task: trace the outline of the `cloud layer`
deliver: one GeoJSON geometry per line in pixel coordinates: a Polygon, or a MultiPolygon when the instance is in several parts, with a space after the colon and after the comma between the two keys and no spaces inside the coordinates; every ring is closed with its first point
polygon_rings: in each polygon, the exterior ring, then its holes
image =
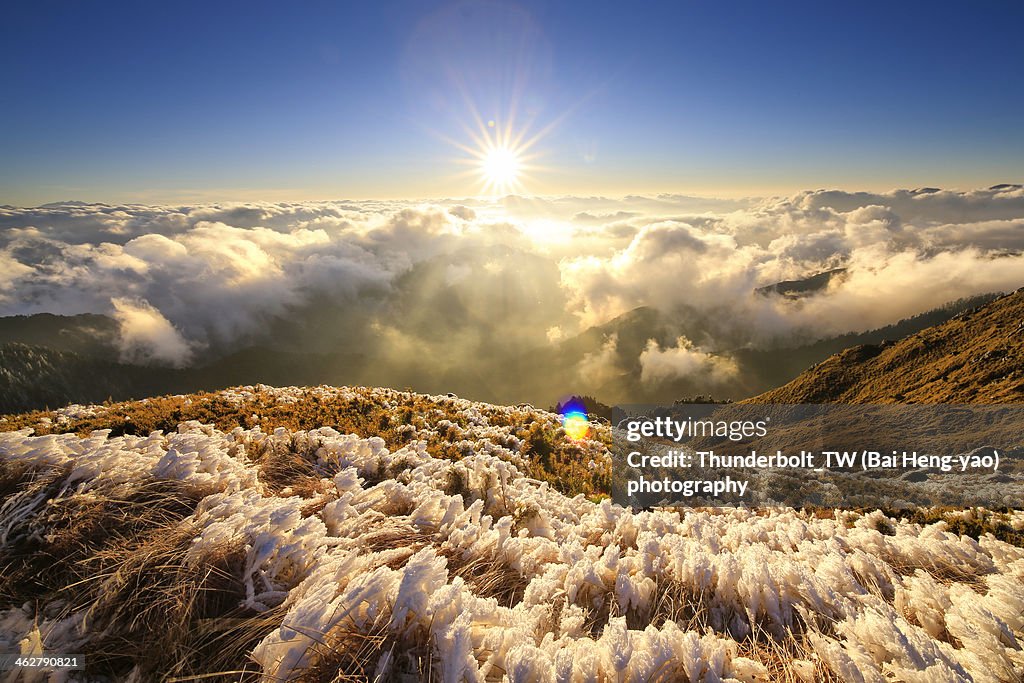
{"type": "Polygon", "coordinates": [[[816,190],[773,199],[711,200],[674,196],[610,198],[506,198],[496,201],[270,203],[166,207],[63,204],[34,208],[0,207],[0,315],[93,312],[110,314],[120,322],[123,358],[179,365],[253,344],[270,343],[321,352],[350,349],[392,364],[429,363],[440,374],[468,365],[486,374],[488,357],[503,358],[550,345],[643,305],[690,324],[669,339],[648,340],[634,358],[622,360],[623,341],[609,335],[579,359],[575,374],[596,386],[638,362],[647,382],[683,375],[721,382],[737,371],[727,353],[737,348],[766,348],[881,326],[965,296],[1024,286],[1024,190],[1015,185],[974,191],[902,190],[880,194],[816,190]],[[824,290],[795,300],[755,293],[757,288],[835,268],[848,271],[824,290]]]}

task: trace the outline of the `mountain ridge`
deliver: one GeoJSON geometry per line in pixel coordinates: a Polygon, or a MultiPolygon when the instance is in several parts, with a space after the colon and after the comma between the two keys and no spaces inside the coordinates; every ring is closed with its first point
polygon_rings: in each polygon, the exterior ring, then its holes
{"type": "Polygon", "coordinates": [[[984,305],[958,314],[950,320],[890,343],[854,346],[832,356],[805,371],[787,384],[749,399],[751,403],[1012,403],[1024,402],[1024,287],[984,305]]]}
{"type": "Polygon", "coordinates": [[[339,348],[327,351],[251,345],[223,354],[211,353],[202,363],[184,368],[118,362],[116,321],[105,316],[56,316],[48,314],[0,319],[0,414],[69,404],[218,389],[252,383],[279,385],[382,385],[438,393],[452,392],[477,400],[511,404],[525,402],[549,406],[573,393],[593,395],[605,403],[664,402],[699,394],[737,400],[783,385],[811,366],[848,347],[902,337],[947,320],[957,312],[993,299],[995,294],[958,300],[879,329],[790,346],[766,349],[740,348],[721,352],[737,362],[740,372],[731,385],[708,387],[695,378],[683,377],[652,388],[643,383],[640,356],[652,338],[664,347],[672,346],[681,333],[698,343],[701,320],[684,312],[679,317],[641,306],[561,341],[510,356],[468,359],[457,372],[419,367],[413,359],[378,358],[369,353],[339,348]],[[581,375],[582,367],[605,362],[603,375],[581,375]]]}

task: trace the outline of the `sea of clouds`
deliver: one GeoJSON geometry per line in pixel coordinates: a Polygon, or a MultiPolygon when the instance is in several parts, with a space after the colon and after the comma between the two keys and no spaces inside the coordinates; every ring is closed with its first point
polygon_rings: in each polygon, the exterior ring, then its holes
{"type": "MultiPolygon", "coordinates": [[[[639,358],[645,383],[691,374],[722,382],[738,370],[726,352],[741,347],[767,348],[882,326],[965,296],[1016,289],[1024,284],[1024,190],[1018,185],[968,191],[902,190],[878,193],[817,190],[768,199],[718,200],[671,195],[654,196],[469,199],[424,202],[346,201],[160,206],[65,203],[33,208],[0,207],[0,315],[104,313],[119,321],[122,359],[185,366],[209,355],[263,341],[272,329],[279,340],[290,320],[303,320],[303,344],[325,350],[352,347],[400,359],[431,358],[440,368],[473,354],[506,353],[551,345],[643,305],[671,316],[682,310],[702,314],[702,329],[681,334],[674,345],[650,339],[639,358]],[[824,290],[797,300],[755,294],[756,288],[836,268],[847,269],[824,290]]],[[[601,350],[579,359],[581,373],[598,379],[615,356],[617,339],[610,334],[601,350]]]]}

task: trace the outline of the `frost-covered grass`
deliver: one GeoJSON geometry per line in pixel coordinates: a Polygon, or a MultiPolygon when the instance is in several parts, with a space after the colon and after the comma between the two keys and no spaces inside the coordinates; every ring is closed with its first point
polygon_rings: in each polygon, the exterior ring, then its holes
{"type": "Polygon", "coordinates": [[[38,434],[74,432],[84,436],[96,430],[107,429],[114,436],[125,434],[146,435],[155,430],[174,431],[180,422],[195,420],[227,432],[238,426],[248,428],[306,430],[329,426],[341,432],[382,437],[388,447],[395,450],[414,440],[426,441],[428,452],[438,458],[457,459],[479,451],[493,452],[510,459],[531,477],[547,481],[564,493],[602,497],[610,491],[610,460],[606,453],[612,437],[607,427],[596,423],[591,440],[576,442],[566,439],[559,416],[525,405],[509,407],[473,402],[453,396],[430,396],[384,388],[344,387],[277,388],[258,384],[209,393],[161,397],[95,406],[72,405],[55,411],[43,411],[0,417],[0,432],[30,427],[38,434]]]}
{"type": "MultiPolygon", "coordinates": [[[[526,407],[512,409],[377,390],[247,388],[208,397],[236,407],[235,419],[251,419],[254,394],[265,394],[255,425],[183,423],[165,432],[37,435],[27,428],[0,434],[0,650],[87,653],[91,675],[141,680],[221,674],[224,680],[661,681],[1017,681],[1024,680],[1024,550],[980,529],[977,539],[951,532],[952,526],[986,517],[984,511],[934,511],[945,518],[928,524],[851,511],[709,510],[632,512],[581,493],[569,497],[535,474],[540,455],[527,446],[531,429],[543,430],[549,463],[571,450],[558,443],[555,417],[526,407]],[[381,430],[392,440],[325,427],[273,426],[274,400],[286,407],[306,404],[311,391],[324,392],[324,402],[380,401],[368,416],[399,415],[381,430]]],[[[73,420],[123,420],[128,409],[108,405],[73,420]]],[[[601,439],[575,445],[577,457],[608,461],[601,439]]]]}

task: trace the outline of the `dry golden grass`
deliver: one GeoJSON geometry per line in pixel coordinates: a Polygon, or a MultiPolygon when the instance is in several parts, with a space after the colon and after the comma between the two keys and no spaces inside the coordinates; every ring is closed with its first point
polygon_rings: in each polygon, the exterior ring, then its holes
{"type": "Polygon", "coordinates": [[[442,548],[439,554],[447,559],[450,575],[462,577],[475,595],[496,599],[499,604],[508,607],[513,607],[521,602],[529,580],[521,574],[501,561],[488,558],[474,558],[468,561],[461,558],[461,554],[448,548],[442,548]]]}
{"type": "Polygon", "coordinates": [[[201,564],[188,562],[185,555],[196,532],[186,524],[173,528],[158,528],[146,537],[124,547],[116,547],[94,554],[83,564],[89,574],[82,587],[93,599],[86,617],[101,634],[90,646],[90,655],[111,670],[132,668],[146,678],[194,676],[237,668],[238,662],[210,645],[209,638],[213,624],[219,620],[237,618],[237,604],[244,594],[237,576],[242,555],[237,548],[225,548],[219,556],[205,558],[201,564]],[[148,654],[138,657],[140,651],[148,654]]]}
{"type": "MultiPolygon", "coordinates": [[[[175,482],[138,481],[124,487],[60,493],[68,471],[0,462],[0,529],[4,551],[0,555],[0,609],[25,604],[62,605],[62,614],[85,613],[89,622],[89,673],[120,679],[184,681],[257,680],[260,672],[247,653],[282,623],[286,611],[279,606],[258,614],[238,606],[246,595],[241,579],[244,547],[225,545],[197,561],[187,553],[197,530],[190,519],[199,501],[198,494],[175,482]]],[[[409,441],[408,424],[427,437],[427,450],[436,457],[459,460],[468,454],[458,435],[469,428],[456,403],[399,392],[387,393],[389,406],[360,390],[344,401],[325,401],[310,389],[296,403],[279,403],[258,392],[239,405],[214,394],[107,405],[99,414],[58,424],[55,413],[17,416],[0,424],[4,430],[33,425],[38,431],[139,433],[176,428],[179,421],[197,419],[224,429],[258,423],[266,433],[279,426],[294,430],[326,426],[365,437],[380,436],[392,450],[409,441]],[[429,427],[444,418],[454,424],[434,431],[429,427]]],[[[816,681],[839,681],[812,653],[807,630],[834,636],[826,616],[814,624],[782,628],[764,615],[736,615],[753,633],[730,633],[730,615],[711,617],[714,594],[693,594],[676,582],[657,583],[653,604],[642,613],[621,608],[613,591],[604,591],[599,608],[588,603],[584,630],[597,639],[611,618],[623,616],[629,629],[673,622],[684,630],[736,639],[739,655],[763,663],[771,681],[798,681],[812,665],[816,681]]],[[[382,612],[368,630],[343,621],[326,633],[313,635],[313,663],[299,681],[441,681],[436,647],[423,632],[399,636],[385,628],[389,615],[382,612]],[[389,658],[382,677],[374,679],[381,658],[389,658]]],[[[444,544],[435,528],[410,524],[408,503],[382,504],[379,525],[358,531],[366,553],[398,549],[384,565],[397,570],[417,551],[430,546],[447,561],[449,577],[461,577],[472,593],[510,607],[521,604],[529,579],[499,559],[469,558],[444,544]]],[[[531,410],[495,411],[487,415],[491,424],[512,427],[531,478],[554,483],[559,491],[597,496],[607,491],[607,471],[585,467],[578,449],[550,419],[539,419],[531,410]]],[[[244,457],[256,468],[266,496],[302,496],[302,515],[318,514],[327,499],[324,480],[312,452],[297,446],[294,436],[288,449],[254,442],[244,457]]],[[[1002,514],[990,512],[962,518],[937,508],[902,514],[922,525],[946,520],[951,531],[977,537],[988,532],[1020,546],[1021,535],[1002,514]]],[[[883,558],[900,575],[925,570],[942,583],[962,582],[983,593],[983,581],[954,566],[906,562],[895,556],[883,558]]],[[[536,510],[499,500],[486,513],[512,516],[514,533],[527,528],[536,510]]],[[[457,469],[452,469],[442,489],[470,501],[476,496],[457,469]]],[[[406,465],[397,460],[373,476],[380,480],[403,476],[406,465]]],[[[867,587],[891,605],[894,596],[861,577],[867,587]]],[[[674,681],[684,672],[664,669],[651,680],[674,681]]],[[[881,534],[893,533],[889,519],[880,518],[876,527],[881,534]]],[[[559,622],[560,603],[552,606],[551,627],[559,622]]],[[[834,510],[809,511],[808,516],[832,517],[834,510]]],[[[590,544],[600,543],[601,533],[596,530],[590,544]]],[[[702,513],[726,514],[720,510],[703,508],[702,513]]],[[[581,608],[594,595],[578,598],[581,608]]]]}
{"type": "Polygon", "coordinates": [[[813,666],[813,680],[819,683],[843,683],[843,679],[838,676],[821,661],[799,631],[782,637],[776,637],[757,627],[752,636],[740,642],[739,655],[761,663],[767,668],[768,680],[774,683],[804,683],[805,679],[797,671],[798,662],[810,662],[813,666]]]}
{"type": "Polygon", "coordinates": [[[135,540],[155,529],[172,529],[193,511],[197,502],[173,482],[144,482],[126,496],[112,496],[94,492],[53,497],[65,480],[66,471],[36,472],[20,492],[6,498],[0,510],[0,522],[11,529],[4,537],[5,551],[0,559],[0,595],[23,596],[63,591],[90,573],[84,565],[92,556],[135,540]],[[19,507],[21,520],[9,518],[19,507]]]}
{"type": "MultiPolygon", "coordinates": [[[[432,456],[457,461],[472,453],[472,446],[455,438],[457,430],[468,428],[460,401],[397,391],[387,391],[388,407],[369,389],[355,389],[352,397],[327,400],[310,388],[297,403],[279,403],[271,393],[258,391],[241,403],[231,402],[218,393],[201,392],[187,396],[166,396],[131,402],[104,404],[96,415],[61,421],[55,412],[42,411],[6,416],[0,422],[0,432],[32,427],[37,434],[68,433],[87,435],[95,430],[110,429],[112,437],[124,434],[147,435],[155,430],[174,431],[181,422],[195,420],[227,432],[238,426],[248,429],[258,426],[267,433],[280,426],[290,430],[309,430],[327,426],[344,433],[382,437],[389,449],[396,450],[427,429],[427,449],[432,456]],[[455,427],[428,429],[441,420],[449,420],[455,427]]],[[[491,426],[512,428],[512,433],[523,442],[519,450],[526,463],[526,475],[548,483],[563,494],[605,497],[610,493],[611,475],[608,467],[590,467],[581,447],[550,421],[539,421],[533,408],[509,411],[493,409],[486,413],[491,426]]],[[[272,454],[268,456],[267,473],[273,483],[297,485],[290,477],[306,475],[302,463],[293,461],[274,463],[272,454]]],[[[608,428],[594,429],[594,437],[610,445],[611,437],[608,428]]]]}
{"type": "Polygon", "coordinates": [[[1024,402],[1024,302],[1024,288],[974,310],[965,312],[946,322],[895,342],[879,346],[858,346],[832,356],[785,385],[749,400],[756,403],[794,404],[809,403],[1019,403],[1024,402]]]}
{"type": "Polygon", "coordinates": [[[382,614],[369,629],[358,631],[341,624],[326,634],[306,634],[315,637],[314,654],[315,663],[294,680],[298,683],[408,683],[414,682],[433,683],[441,680],[441,669],[430,643],[423,639],[399,639],[385,629],[390,615],[382,614]]]}
{"type": "Polygon", "coordinates": [[[32,517],[12,526],[0,558],[0,604],[13,606],[28,603],[62,606],[62,612],[48,615],[53,620],[74,613],[84,614],[88,626],[88,670],[121,679],[133,675],[139,680],[183,679],[238,680],[244,671],[255,672],[256,667],[241,656],[279,624],[281,615],[248,613],[237,606],[245,593],[238,578],[243,549],[229,546],[197,563],[185,558],[197,530],[187,521],[198,501],[173,482],[141,482],[119,495],[97,491],[52,497],[66,473],[60,470],[21,476],[22,490],[6,498],[3,513],[37,500],[32,517]]]}

